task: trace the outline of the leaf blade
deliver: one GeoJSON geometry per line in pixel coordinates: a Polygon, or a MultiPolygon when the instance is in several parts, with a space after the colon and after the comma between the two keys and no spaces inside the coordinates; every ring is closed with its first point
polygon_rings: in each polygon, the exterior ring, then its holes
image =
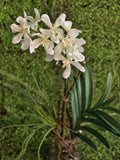
{"type": "Polygon", "coordinates": [[[97,148],[95,144],[87,137],[79,133],[77,134],[78,133],[74,133],[74,135],[82,140],[92,148],[92,149],[97,150],[97,148]]]}
{"type": "Polygon", "coordinates": [[[95,125],[105,129],[106,130],[119,137],[120,137],[120,133],[119,135],[114,129],[109,126],[104,122],[99,119],[91,118],[85,118],[84,117],[83,122],[89,122],[95,125]]]}
{"type": "Polygon", "coordinates": [[[118,96],[119,95],[113,95],[113,96],[104,102],[103,105],[104,106],[108,105],[114,101],[118,96]]]}
{"type": "Polygon", "coordinates": [[[79,77],[76,84],[76,88],[77,92],[78,101],[79,113],[81,117],[82,107],[82,91],[81,82],[81,78],[79,77]]]}
{"type": "Polygon", "coordinates": [[[85,110],[89,109],[91,106],[93,98],[93,81],[92,74],[90,70],[86,64],[85,66],[85,96],[86,100],[85,103],[86,101],[85,106],[85,110]]]}
{"type": "Polygon", "coordinates": [[[120,110],[117,109],[110,106],[103,106],[99,109],[102,109],[115,112],[115,113],[120,114],[120,110]]]}
{"type": "Polygon", "coordinates": [[[95,130],[91,128],[86,126],[81,126],[83,127],[80,126],[81,129],[87,131],[93,135],[94,136],[108,148],[109,148],[109,145],[106,139],[105,137],[104,139],[104,136],[95,130]]]}
{"type": "Polygon", "coordinates": [[[108,94],[111,88],[112,82],[112,74],[110,73],[108,73],[107,84],[104,92],[98,101],[94,106],[95,109],[97,107],[104,103],[104,101],[108,94]]]}
{"type": "Polygon", "coordinates": [[[102,111],[96,110],[95,113],[104,121],[113,128],[116,132],[120,134],[120,124],[113,118],[104,112],[102,111]]]}

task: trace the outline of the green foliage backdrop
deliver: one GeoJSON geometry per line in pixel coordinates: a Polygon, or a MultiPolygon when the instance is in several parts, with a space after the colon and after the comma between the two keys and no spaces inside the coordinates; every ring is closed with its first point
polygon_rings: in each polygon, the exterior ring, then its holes
{"type": "MultiPolygon", "coordinates": [[[[48,0],[12,0],[1,0],[0,3],[0,69],[12,74],[16,76],[29,84],[34,87],[36,87],[35,82],[33,77],[33,73],[37,80],[42,91],[43,91],[47,94],[50,93],[49,98],[61,98],[60,89],[60,83],[62,83],[57,80],[60,78],[54,62],[50,63],[46,63],[44,59],[45,55],[43,49],[38,49],[35,54],[30,54],[28,50],[26,51],[21,51],[20,44],[16,45],[11,43],[12,38],[14,35],[10,29],[10,24],[15,23],[17,16],[23,16],[24,9],[28,15],[34,16],[33,9],[36,8],[40,11],[40,14],[47,13],[55,19],[60,13],[65,13],[67,16],[67,20],[71,20],[73,23],[73,27],[81,30],[82,32],[81,36],[86,40],[85,50],[86,62],[92,70],[95,81],[96,91],[95,99],[98,97],[105,86],[105,81],[107,78],[107,73],[112,72],[114,79],[112,90],[113,93],[118,93],[119,97],[113,105],[116,108],[120,108],[120,104],[119,100],[120,96],[120,36],[120,17],[119,13],[120,7],[120,0],[48,0]]],[[[32,103],[27,101],[27,100],[24,96],[20,96],[16,91],[12,91],[2,85],[4,83],[14,83],[9,78],[0,75],[0,116],[1,118],[0,127],[3,127],[7,125],[25,123],[35,122],[34,116],[32,118],[32,113],[33,107],[32,103]]],[[[22,142],[27,135],[30,130],[26,127],[24,128],[17,128],[7,129],[0,133],[0,151],[0,157],[3,157],[2,160],[12,160],[20,151],[22,142]]],[[[111,145],[111,149],[109,151],[99,144],[99,148],[97,153],[93,153],[86,145],[82,144],[82,151],[83,159],[86,160],[90,159],[93,160],[103,160],[101,159],[110,160],[116,160],[120,159],[120,139],[106,132],[105,134],[111,145]]],[[[32,141],[23,159],[37,160],[36,150],[37,150],[39,137],[36,136],[32,141]]],[[[46,144],[43,147],[43,155],[46,148],[46,144]]],[[[120,116],[116,119],[120,121],[120,116]]],[[[114,117],[117,115],[113,115],[114,117]]]]}

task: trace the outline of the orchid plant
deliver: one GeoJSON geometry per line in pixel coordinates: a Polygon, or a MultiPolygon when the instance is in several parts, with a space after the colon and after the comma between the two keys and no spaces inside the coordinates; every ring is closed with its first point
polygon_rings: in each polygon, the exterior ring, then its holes
{"type": "MultiPolygon", "coordinates": [[[[75,146],[79,141],[78,139],[82,140],[91,147],[96,150],[97,148],[94,142],[83,133],[87,131],[97,138],[109,149],[109,145],[105,137],[92,127],[94,123],[95,126],[101,127],[116,135],[116,136],[120,136],[120,124],[103,110],[108,110],[113,112],[120,113],[120,111],[116,109],[111,107],[110,105],[117,96],[115,95],[109,99],[105,100],[110,90],[112,83],[112,75],[110,72],[108,75],[107,84],[105,90],[103,94],[95,104],[93,104],[93,79],[91,71],[85,63],[85,57],[83,54],[84,50],[83,46],[87,42],[82,38],[78,38],[81,31],[75,28],[72,28],[72,22],[66,20],[66,14],[61,14],[57,19],[53,25],[47,13],[40,16],[39,10],[35,8],[35,18],[27,15],[24,10],[24,17],[19,16],[16,20],[18,24],[13,23],[10,27],[12,31],[16,33],[11,42],[14,44],[21,42],[21,49],[24,50],[29,49],[30,53],[34,53],[38,47],[42,46],[45,50],[46,54],[45,61],[49,62],[56,61],[56,65],[61,64],[61,68],[65,68],[65,71],[63,73],[63,79],[65,82],[64,96],[61,100],[63,106],[54,106],[54,115],[47,111],[46,107],[43,102],[40,103],[39,110],[37,107],[37,110],[41,118],[41,122],[39,126],[37,126],[33,133],[28,136],[23,143],[22,151],[15,160],[19,160],[24,154],[28,143],[37,130],[45,130],[46,132],[43,136],[38,149],[38,159],[40,160],[40,152],[41,146],[45,139],[47,135],[51,133],[51,135],[54,139],[54,143],[58,151],[57,155],[54,159],[69,159],[80,160],[80,153],[75,151],[75,146]],[[69,79],[71,72],[71,64],[77,69],[76,74],[72,74],[70,79],[69,79]],[[39,23],[43,23],[46,27],[45,29],[40,27],[39,23]],[[71,87],[67,84],[71,82],[71,87]],[[49,128],[46,130],[46,126],[49,128]],[[78,137],[77,141],[75,137],[78,137]],[[59,108],[59,110],[56,109],[59,108]]],[[[46,101],[43,93],[39,93],[29,87],[26,87],[40,96],[46,101]]],[[[1,71],[0,73],[4,75],[4,72],[1,71]]],[[[25,86],[21,81],[18,82],[25,86]]],[[[13,76],[12,79],[16,79],[13,76]]]]}

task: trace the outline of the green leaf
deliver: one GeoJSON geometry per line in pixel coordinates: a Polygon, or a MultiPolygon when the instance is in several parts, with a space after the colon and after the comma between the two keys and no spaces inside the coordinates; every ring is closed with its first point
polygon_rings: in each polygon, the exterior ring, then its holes
{"type": "Polygon", "coordinates": [[[53,127],[48,130],[47,131],[43,137],[39,145],[38,150],[38,160],[40,160],[40,153],[41,147],[43,143],[45,140],[45,139],[51,131],[55,129],[55,127],[53,127]]]}
{"type": "Polygon", "coordinates": [[[72,135],[74,135],[82,140],[88,145],[95,150],[97,150],[96,145],[91,141],[92,140],[82,134],[78,133],[79,134],[75,133],[72,135]]]}
{"type": "MultiPolygon", "coordinates": [[[[72,107],[73,121],[73,128],[75,128],[77,124],[79,118],[81,114],[81,106],[79,106],[79,102],[80,102],[82,98],[79,97],[78,91],[79,89],[77,84],[81,81],[78,81],[77,79],[77,83],[73,88],[71,92],[72,107]]],[[[75,78],[73,75],[72,78],[73,84],[75,82],[75,78]]]]}
{"type": "Polygon", "coordinates": [[[85,118],[84,117],[83,122],[89,122],[100,127],[105,129],[106,130],[107,130],[117,136],[120,137],[120,133],[119,135],[114,129],[113,131],[113,127],[112,129],[108,124],[107,126],[106,122],[104,122],[99,119],[100,120],[93,118],[85,118]]]}
{"type": "Polygon", "coordinates": [[[40,112],[42,115],[43,116],[46,112],[47,114],[50,113],[47,107],[43,106],[45,107],[43,108],[42,102],[39,101],[39,104],[38,102],[35,97],[36,96],[34,96],[31,94],[29,93],[31,92],[19,86],[9,84],[5,83],[3,83],[4,86],[12,90],[14,90],[23,95],[35,104],[35,107],[39,107],[40,111],[40,112]]]}
{"type": "Polygon", "coordinates": [[[110,106],[102,106],[99,108],[106,110],[114,112],[118,114],[120,114],[120,110],[117,109],[110,106]]]}
{"type": "Polygon", "coordinates": [[[23,88],[22,87],[10,84],[4,83],[3,82],[3,86],[4,86],[12,90],[19,91],[17,92],[25,96],[26,98],[31,99],[31,97],[29,95],[29,91],[25,91],[27,90],[23,88]]]}
{"type": "Polygon", "coordinates": [[[82,114],[85,110],[85,106],[86,102],[85,93],[85,79],[83,73],[82,73],[80,77],[81,83],[81,91],[82,95],[81,100],[82,104],[81,111],[82,114]]]}
{"type": "Polygon", "coordinates": [[[113,96],[104,102],[103,105],[104,106],[108,105],[114,101],[118,96],[119,95],[113,95],[113,96]]]}
{"type": "Polygon", "coordinates": [[[120,134],[120,124],[113,118],[107,114],[105,112],[96,110],[95,113],[105,122],[110,126],[112,126],[110,127],[114,129],[112,130],[114,130],[118,133],[120,134]]]}
{"type": "Polygon", "coordinates": [[[2,74],[2,75],[7,77],[16,82],[20,84],[33,93],[34,93],[39,96],[43,99],[47,101],[47,98],[45,94],[44,96],[44,94],[40,89],[39,91],[34,88],[31,87],[28,83],[24,82],[20,79],[17,77],[13,76],[13,75],[2,70],[0,70],[0,74],[2,74]]]}
{"type": "Polygon", "coordinates": [[[82,126],[82,128],[80,125],[80,129],[83,130],[87,131],[93,135],[98,139],[108,148],[109,148],[109,145],[107,141],[100,133],[95,130],[91,128],[86,126],[82,126]]]}
{"type": "Polygon", "coordinates": [[[78,101],[79,112],[79,116],[81,116],[82,108],[82,93],[83,95],[82,91],[81,82],[81,78],[80,77],[82,76],[80,76],[77,81],[76,86],[77,93],[78,101]]]}
{"type": "Polygon", "coordinates": [[[85,110],[86,110],[91,107],[92,102],[93,98],[93,81],[92,74],[89,69],[87,65],[85,65],[85,100],[86,98],[85,105],[85,110]]]}
{"type": "Polygon", "coordinates": [[[23,142],[21,152],[19,154],[14,160],[20,160],[22,158],[26,151],[28,144],[36,132],[37,131],[45,125],[40,125],[42,126],[37,127],[37,129],[33,130],[33,132],[27,136],[23,142]]]}
{"type": "Polygon", "coordinates": [[[95,105],[94,107],[97,107],[101,105],[101,103],[102,105],[109,92],[111,88],[112,82],[112,74],[110,73],[108,73],[107,85],[103,94],[95,105]]]}
{"type": "Polygon", "coordinates": [[[74,86],[73,91],[74,96],[75,106],[74,106],[76,109],[76,117],[78,118],[79,117],[79,113],[78,102],[78,97],[77,93],[76,86],[74,86]]]}
{"type": "Polygon", "coordinates": [[[76,106],[75,101],[75,99],[73,89],[71,92],[71,99],[72,103],[71,101],[72,106],[72,110],[73,124],[73,128],[75,128],[77,119],[76,108],[75,104],[76,106]]]}

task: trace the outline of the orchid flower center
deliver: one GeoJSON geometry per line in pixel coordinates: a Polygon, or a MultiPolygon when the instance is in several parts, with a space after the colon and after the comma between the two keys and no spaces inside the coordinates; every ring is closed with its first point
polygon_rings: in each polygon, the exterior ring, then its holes
{"type": "Polygon", "coordinates": [[[65,68],[63,67],[68,67],[70,65],[70,61],[67,59],[65,60],[63,60],[63,66],[61,67],[65,68]]]}
{"type": "Polygon", "coordinates": [[[26,28],[24,27],[26,26],[22,26],[22,32],[25,36],[26,33],[28,33],[28,29],[26,28]]]}

